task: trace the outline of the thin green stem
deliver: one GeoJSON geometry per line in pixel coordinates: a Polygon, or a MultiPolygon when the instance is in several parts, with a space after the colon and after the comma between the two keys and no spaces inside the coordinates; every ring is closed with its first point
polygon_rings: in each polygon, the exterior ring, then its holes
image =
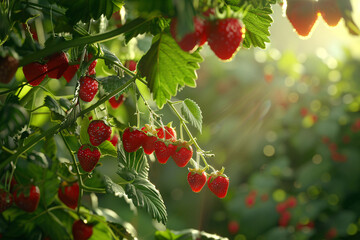
{"type": "MultiPolygon", "coordinates": [[[[14,154],[17,153],[9,149],[4,146],[2,146],[2,149],[7,152],[11,154],[14,154]]],[[[27,159],[27,157],[26,156],[21,154],[21,155],[18,156],[21,157],[25,159],[27,159]]]]}
{"type": "Polygon", "coordinates": [[[26,2],[22,1],[21,3],[26,4],[28,5],[37,7],[41,9],[46,9],[53,12],[63,15],[64,15],[64,13],[55,9],[51,8],[47,6],[42,5],[27,1],[26,2]]]}
{"type": "Polygon", "coordinates": [[[31,222],[34,221],[34,220],[43,215],[49,212],[59,209],[63,209],[63,208],[67,209],[69,207],[61,206],[56,206],[49,208],[40,213],[27,221],[31,222]]]}
{"type": "Polygon", "coordinates": [[[54,44],[48,46],[42,50],[33,53],[25,56],[19,62],[19,66],[23,66],[35,61],[59,51],[70,48],[82,45],[95,43],[107,41],[113,39],[122,34],[126,32],[131,31],[152,20],[153,19],[149,19],[145,20],[140,18],[138,18],[126,24],[121,27],[111,31],[104,33],[91,36],[86,36],[63,42],[54,44]]]}
{"type": "Polygon", "coordinates": [[[62,136],[63,141],[71,156],[72,157],[73,165],[74,166],[78,177],[79,185],[79,194],[77,210],[77,213],[80,217],[80,212],[81,201],[83,193],[83,182],[80,173],[80,171],[76,162],[76,159],[74,154],[67,142],[62,133],[60,131],[61,138],[62,136]]]}

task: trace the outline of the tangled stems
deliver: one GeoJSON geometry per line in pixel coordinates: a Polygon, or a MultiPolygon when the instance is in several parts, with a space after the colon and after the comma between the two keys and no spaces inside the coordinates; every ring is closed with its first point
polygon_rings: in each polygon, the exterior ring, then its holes
{"type": "MultiPolygon", "coordinates": [[[[62,122],[62,123],[56,125],[39,135],[35,137],[24,146],[20,147],[16,152],[14,152],[12,156],[5,160],[0,163],[0,170],[2,169],[8,164],[16,159],[25,152],[27,151],[37,143],[43,139],[43,138],[50,137],[67,128],[68,126],[66,122],[62,122]]],[[[93,110],[108,100],[113,96],[122,91],[131,85],[135,80],[134,78],[129,80],[123,85],[117,89],[116,89],[109,94],[104,96],[98,100],[95,104],[81,111],[76,117],[84,116],[87,113],[93,110]]]]}

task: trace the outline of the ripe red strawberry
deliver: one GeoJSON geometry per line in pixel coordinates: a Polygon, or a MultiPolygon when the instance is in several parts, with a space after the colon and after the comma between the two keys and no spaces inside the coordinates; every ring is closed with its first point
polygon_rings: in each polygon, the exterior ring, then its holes
{"type": "Polygon", "coordinates": [[[291,218],[291,213],[287,211],[283,211],[285,212],[281,213],[280,220],[279,218],[278,225],[282,227],[286,227],[288,225],[291,218]]]}
{"type": "Polygon", "coordinates": [[[130,60],[126,62],[126,66],[127,65],[129,70],[131,71],[135,71],[136,70],[137,62],[133,60],[130,60]]]}
{"type": "Polygon", "coordinates": [[[103,142],[110,138],[112,131],[110,126],[106,125],[106,124],[104,121],[100,120],[93,120],[89,125],[87,132],[88,132],[90,141],[93,146],[97,146],[101,144],[103,142]]]}
{"type": "Polygon", "coordinates": [[[288,198],[286,202],[286,204],[288,208],[292,208],[296,207],[297,203],[297,199],[293,196],[292,196],[288,198]]]}
{"type": "Polygon", "coordinates": [[[246,206],[249,208],[253,207],[254,203],[255,205],[256,199],[256,195],[251,195],[250,193],[247,197],[246,195],[245,202],[246,206]]]}
{"type": "Polygon", "coordinates": [[[95,60],[89,65],[88,70],[88,74],[91,75],[95,75],[96,73],[95,66],[96,68],[97,60],[95,60]]]}
{"type": "Polygon", "coordinates": [[[117,144],[119,139],[117,134],[114,134],[112,138],[110,139],[112,140],[108,140],[112,143],[112,145],[116,147],[117,144]]]}
{"type": "Polygon", "coordinates": [[[228,190],[229,184],[229,180],[226,176],[220,175],[217,173],[215,173],[210,176],[207,183],[209,188],[216,196],[220,198],[224,198],[226,195],[228,190]]]}
{"type": "Polygon", "coordinates": [[[39,203],[40,197],[40,190],[37,186],[33,185],[31,185],[27,187],[23,187],[17,186],[13,194],[15,204],[20,208],[25,211],[28,212],[34,212],[37,208],[39,203]]]}
{"type": "Polygon", "coordinates": [[[181,48],[183,50],[189,52],[195,51],[200,44],[204,44],[204,39],[206,40],[205,26],[204,21],[199,18],[195,17],[193,18],[194,26],[194,31],[190,33],[187,34],[180,39],[177,36],[177,19],[173,19],[170,26],[171,35],[176,41],[181,48]]]}
{"type": "Polygon", "coordinates": [[[99,149],[88,144],[85,144],[80,147],[77,153],[78,159],[81,166],[83,170],[87,172],[91,172],[95,167],[99,160],[101,155],[99,149]]]}
{"type": "Polygon", "coordinates": [[[138,150],[143,143],[146,137],[146,134],[143,132],[136,129],[130,128],[128,128],[124,131],[122,139],[124,148],[126,152],[134,152],[138,150]]]}
{"type": "Polygon", "coordinates": [[[80,86],[79,95],[80,99],[86,102],[91,102],[97,93],[98,91],[98,82],[94,79],[90,77],[86,76],[80,79],[80,86]]]}
{"type": "Polygon", "coordinates": [[[145,125],[141,130],[145,133],[147,134],[142,145],[144,152],[149,155],[153,153],[155,149],[155,142],[156,142],[158,138],[156,136],[156,130],[151,126],[147,124],[145,124],[145,125]]]}
{"type": "Polygon", "coordinates": [[[121,96],[117,99],[116,100],[115,96],[109,99],[109,102],[112,108],[116,109],[117,108],[123,103],[125,99],[124,95],[119,95],[121,96]]]}
{"type": "Polygon", "coordinates": [[[230,234],[235,235],[239,230],[240,229],[239,224],[237,221],[233,220],[229,222],[228,225],[228,230],[230,234]]]}
{"type": "Polygon", "coordinates": [[[276,206],[276,211],[281,214],[281,213],[285,212],[288,207],[287,203],[285,202],[281,202],[283,203],[278,203],[276,206]]]}
{"type": "Polygon", "coordinates": [[[48,72],[48,76],[51,78],[60,79],[61,77],[68,67],[68,59],[65,53],[64,52],[60,52],[52,55],[47,59],[49,59],[47,63],[48,72]]]}
{"type": "Polygon", "coordinates": [[[333,227],[334,228],[330,228],[326,234],[325,239],[329,240],[332,239],[336,238],[338,234],[337,231],[337,229],[333,227]]]}
{"type": "Polygon", "coordinates": [[[188,144],[184,144],[186,145],[184,146],[179,145],[176,152],[171,156],[175,162],[177,166],[181,167],[185,167],[192,157],[193,154],[193,150],[191,146],[185,146],[188,144]]]}
{"type": "Polygon", "coordinates": [[[86,224],[81,220],[79,219],[73,223],[72,229],[72,233],[74,238],[74,240],[86,240],[90,238],[92,236],[93,232],[93,226],[88,224],[86,224]]]}
{"type": "Polygon", "coordinates": [[[238,19],[232,18],[218,20],[212,23],[209,29],[208,43],[213,52],[217,55],[216,56],[223,60],[228,60],[232,58],[235,54],[239,48],[244,36],[244,30],[238,19]]]}
{"type": "Polygon", "coordinates": [[[68,83],[70,82],[75,75],[79,68],[79,65],[77,64],[75,65],[69,65],[65,72],[64,71],[63,76],[68,83]]]}
{"type": "Polygon", "coordinates": [[[314,25],[318,18],[317,12],[316,9],[316,3],[315,1],[293,0],[288,0],[287,3],[286,15],[294,28],[298,35],[303,36],[305,37],[309,35],[314,25]]]}
{"type": "Polygon", "coordinates": [[[24,66],[23,68],[23,72],[25,76],[25,77],[30,85],[35,86],[39,85],[43,80],[46,76],[46,72],[48,71],[47,65],[43,65],[37,62],[33,62],[29,64],[24,66]]]}
{"type": "Polygon", "coordinates": [[[70,184],[64,181],[65,182],[62,182],[58,190],[58,196],[61,201],[67,206],[70,208],[74,209],[76,208],[78,204],[79,192],[79,187],[78,182],[76,182],[72,184],[70,184]]]}
{"type": "Polygon", "coordinates": [[[10,82],[13,78],[17,70],[18,66],[18,60],[11,56],[7,56],[5,57],[0,57],[0,83],[4,83],[6,84],[10,82]]]}
{"type": "Polygon", "coordinates": [[[165,140],[169,140],[175,142],[176,140],[177,135],[175,129],[171,127],[167,126],[164,126],[164,128],[160,128],[162,127],[155,129],[158,131],[157,134],[158,138],[163,139],[164,139],[164,130],[165,132],[165,140]]]}
{"type": "Polygon", "coordinates": [[[175,145],[170,144],[166,145],[164,142],[160,141],[156,141],[155,144],[155,154],[158,160],[161,164],[165,164],[169,158],[171,156],[176,152],[177,146],[175,145]]]}
{"type": "Polygon", "coordinates": [[[5,191],[2,189],[0,189],[0,213],[1,213],[12,206],[13,201],[13,197],[10,193],[5,191]]]}
{"type": "Polygon", "coordinates": [[[201,191],[201,190],[205,184],[207,179],[206,174],[204,171],[198,170],[191,171],[191,169],[187,177],[188,182],[192,190],[192,191],[196,193],[201,191]]]}
{"type": "Polygon", "coordinates": [[[329,26],[333,27],[337,25],[342,17],[342,14],[337,3],[337,0],[320,0],[318,3],[318,10],[324,20],[328,25],[329,26]]]}

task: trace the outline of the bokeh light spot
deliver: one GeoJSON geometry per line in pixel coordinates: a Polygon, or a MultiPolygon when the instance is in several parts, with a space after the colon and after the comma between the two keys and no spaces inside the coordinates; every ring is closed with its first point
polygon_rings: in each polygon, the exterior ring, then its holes
{"type": "Polygon", "coordinates": [[[299,95],[297,93],[293,92],[288,95],[288,100],[292,103],[296,103],[299,99],[299,95]]]}
{"type": "Polygon", "coordinates": [[[354,100],[354,99],[352,95],[348,93],[347,95],[346,93],[343,97],[343,99],[342,99],[344,104],[351,104],[354,100]]]}
{"type": "Polygon", "coordinates": [[[291,87],[295,84],[295,80],[294,79],[290,77],[286,77],[285,80],[285,86],[287,87],[291,87]]]}
{"type": "Polygon", "coordinates": [[[355,102],[352,102],[349,106],[349,110],[352,112],[358,112],[359,110],[359,103],[355,102]]]}
{"type": "Polygon", "coordinates": [[[238,234],[237,236],[236,234],[235,240],[246,240],[246,236],[242,235],[243,234],[238,234]]]}
{"type": "Polygon", "coordinates": [[[297,85],[297,90],[300,94],[304,94],[308,92],[308,85],[305,83],[301,83],[297,85]]]}
{"type": "Polygon", "coordinates": [[[316,112],[320,110],[322,104],[321,103],[319,100],[313,100],[310,105],[311,110],[314,112],[316,112]]]}
{"type": "Polygon", "coordinates": [[[271,145],[266,145],[263,150],[264,155],[268,157],[270,157],[274,155],[275,153],[275,148],[271,145]]]}
{"type": "Polygon", "coordinates": [[[339,198],[336,194],[332,194],[328,196],[328,200],[327,198],[329,204],[334,206],[338,204],[339,202],[339,198]]]}
{"type": "Polygon", "coordinates": [[[319,154],[315,154],[312,159],[313,163],[316,164],[320,164],[322,161],[323,160],[321,155],[319,154]]]}
{"type": "Polygon", "coordinates": [[[273,199],[277,202],[281,202],[285,200],[286,196],[286,192],[285,191],[281,189],[278,189],[274,191],[272,195],[273,199]]]}
{"type": "Polygon", "coordinates": [[[329,182],[331,179],[331,175],[328,173],[324,173],[323,175],[322,173],[321,179],[324,183],[329,182]]]}
{"type": "Polygon", "coordinates": [[[277,140],[277,136],[276,132],[272,131],[269,131],[267,132],[265,137],[268,142],[273,142],[277,140]]]}
{"type": "Polygon", "coordinates": [[[341,77],[341,73],[340,72],[336,70],[333,70],[329,72],[328,77],[331,82],[336,82],[340,81],[341,77]]]}
{"type": "Polygon", "coordinates": [[[314,186],[310,186],[307,190],[308,193],[310,197],[314,199],[317,198],[320,193],[320,191],[318,187],[314,186]]]}
{"type": "Polygon", "coordinates": [[[358,231],[358,226],[357,228],[356,224],[353,224],[353,223],[349,225],[347,229],[347,233],[350,235],[355,235],[358,231]]]}
{"type": "Polygon", "coordinates": [[[335,96],[337,94],[338,90],[336,86],[334,85],[330,85],[327,90],[328,94],[332,96],[335,96]]]}

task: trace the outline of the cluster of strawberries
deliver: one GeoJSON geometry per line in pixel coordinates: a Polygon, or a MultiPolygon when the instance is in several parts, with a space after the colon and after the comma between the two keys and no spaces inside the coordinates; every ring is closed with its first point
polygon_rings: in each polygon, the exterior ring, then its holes
{"type": "Polygon", "coordinates": [[[39,187],[32,184],[24,186],[17,183],[13,177],[10,184],[10,193],[3,189],[0,189],[0,213],[11,207],[14,203],[21,209],[27,212],[34,212],[37,208],[39,203],[40,197],[40,191],[39,187]]]}
{"type": "Polygon", "coordinates": [[[175,17],[172,21],[170,27],[171,34],[183,51],[191,52],[195,51],[198,47],[202,46],[207,42],[212,50],[216,55],[218,57],[223,60],[228,60],[233,57],[239,48],[244,37],[245,29],[237,18],[216,19],[215,14],[215,9],[210,9],[205,12],[201,16],[193,18],[194,27],[194,31],[185,35],[181,38],[178,38],[177,27],[177,20],[175,17]]]}
{"type": "Polygon", "coordinates": [[[337,25],[343,16],[341,10],[338,5],[337,0],[324,0],[314,1],[292,0],[287,0],[286,15],[294,28],[299,35],[305,37],[309,35],[313,27],[319,16],[321,16],[328,25],[332,27],[337,25]]]}
{"type": "MultiPolygon", "coordinates": [[[[156,128],[147,124],[140,130],[133,128],[127,128],[124,132],[122,138],[124,149],[128,152],[136,152],[141,146],[146,154],[151,154],[154,152],[157,159],[161,164],[165,164],[171,156],[178,167],[185,167],[191,159],[193,154],[193,150],[190,143],[182,140],[177,140],[176,136],[176,132],[174,128],[167,126],[156,128]]],[[[224,198],[226,196],[229,184],[229,180],[221,171],[219,172],[212,173],[208,179],[204,169],[190,169],[187,178],[192,191],[199,193],[207,181],[208,183],[208,187],[214,194],[220,198],[224,198]]]]}
{"type": "Polygon", "coordinates": [[[285,201],[277,204],[276,209],[276,210],[280,215],[279,222],[278,220],[278,225],[282,227],[286,227],[288,225],[291,218],[291,214],[287,209],[291,208],[295,208],[297,204],[297,201],[295,197],[291,196],[285,201]]]}

